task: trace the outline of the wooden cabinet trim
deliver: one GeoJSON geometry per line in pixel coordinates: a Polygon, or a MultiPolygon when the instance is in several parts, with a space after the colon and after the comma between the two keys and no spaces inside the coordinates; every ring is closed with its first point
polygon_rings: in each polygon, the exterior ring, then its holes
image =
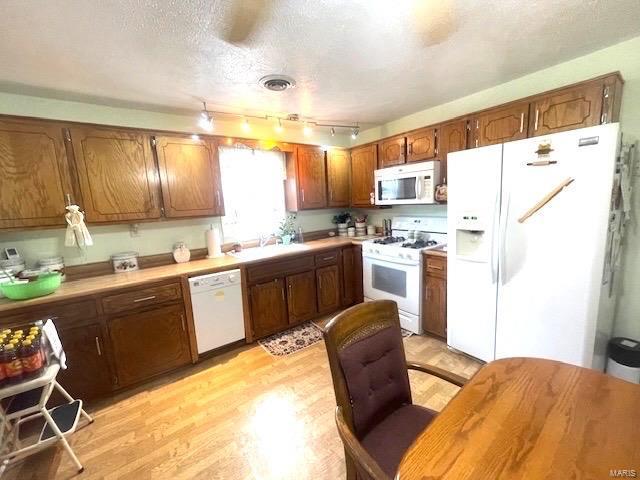
{"type": "Polygon", "coordinates": [[[103,312],[108,315],[137,309],[168,302],[182,300],[182,291],[180,282],[174,282],[168,284],[145,287],[122,293],[106,295],[102,297],[101,302],[103,312]]]}

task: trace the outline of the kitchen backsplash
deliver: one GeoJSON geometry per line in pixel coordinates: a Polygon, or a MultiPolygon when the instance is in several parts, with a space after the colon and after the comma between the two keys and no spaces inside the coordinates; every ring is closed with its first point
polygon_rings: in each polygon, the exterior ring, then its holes
{"type": "MultiPolygon", "coordinates": [[[[214,217],[137,224],[137,233],[132,234],[130,225],[89,226],[95,245],[82,251],[74,247],[64,247],[65,228],[4,232],[0,233],[0,249],[15,247],[21,252],[28,265],[34,265],[38,259],[49,256],[62,255],[67,265],[76,265],[108,260],[113,253],[128,251],[136,251],[142,256],[170,252],[176,242],[183,241],[190,248],[205,248],[204,233],[211,223],[220,227],[220,218],[214,217]]],[[[371,225],[381,226],[383,218],[390,218],[395,215],[419,215],[446,216],[446,206],[397,206],[387,209],[350,210],[367,214],[371,225]]],[[[299,212],[295,223],[306,232],[328,229],[333,227],[331,220],[336,213],[345,209],[299,212]]]]}
{"type": "MultiPolygon", "coordinates": [[[[89,229],[95,244],[83,251],[73,247],[64,247],[65,228],[1,232],[0,237],[0,249],[15,247],[21,252],[28,265],[33,265],[39,258],[56,255],[63,255],[66,265],[75,265],[108,260],[113,253],[128,251],[136,251],[142,256],[170,252],[176,242],[183,241],[190,248],[205,248],[204,232],[213,224],[220,227],[220,219],[216,217],[144,223],[137,224],[137,234],[132,234],[129,224],[100,226],[90,225],[89,229]]],[[[302,227],[304,231],[314,231],[332,228],[331,220],[337,211],[333,210],[319,210],[308,212],[302,212],[297,215],[297,225],[302,227]]]]}

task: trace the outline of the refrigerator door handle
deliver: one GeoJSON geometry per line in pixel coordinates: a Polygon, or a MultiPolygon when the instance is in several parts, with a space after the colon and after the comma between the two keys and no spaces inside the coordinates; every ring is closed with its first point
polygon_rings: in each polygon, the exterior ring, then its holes
{"type": "Polygon", "coordinates": [[[507,191],[507,196],[504,209],[504,213],[501,212],[501,223],[499,237],[499,270],[500,282],[503,286],[507,277],[506,245],[509,216],[510,202],[511,193],[507,191]]]}
{"type": "Polygon", "coordinates": [[[498,279],[498,256],[496,250],[497,243],[496,242],[496,238],[498,235],[499,224],[500,218],[499,212],[500,200],[500,190],[497,190],[496,195],[494,207],[494,216],[491,235],[490,252],[491,273],[491,277],[492,283],[497,283],[498,279]]]}

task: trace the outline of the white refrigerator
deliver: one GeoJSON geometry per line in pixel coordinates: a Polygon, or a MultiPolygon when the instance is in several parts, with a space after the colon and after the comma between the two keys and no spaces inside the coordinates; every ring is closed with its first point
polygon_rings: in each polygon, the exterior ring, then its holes
{"type": "Polygon", "coordinates": [[[612,195],[619,137],[619,124],[604,125],[448,154],[448,230],[447,341],[449,346],[485,361],[518,356],[547,358],[600,370],[604,368],[607,343],[611,335],[615,300],[610,292],[607,257],[612,195]]]}

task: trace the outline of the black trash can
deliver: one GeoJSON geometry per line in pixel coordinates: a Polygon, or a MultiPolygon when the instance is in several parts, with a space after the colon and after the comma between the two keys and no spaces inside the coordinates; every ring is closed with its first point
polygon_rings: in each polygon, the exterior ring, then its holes
{"type": "Polygon", "coordinates": [[[607,363],[606,372],[610,375],[633,383],[640,384],[640,341],[624,337],[615,337],[609,341],[609,357],[607,363]]]}

